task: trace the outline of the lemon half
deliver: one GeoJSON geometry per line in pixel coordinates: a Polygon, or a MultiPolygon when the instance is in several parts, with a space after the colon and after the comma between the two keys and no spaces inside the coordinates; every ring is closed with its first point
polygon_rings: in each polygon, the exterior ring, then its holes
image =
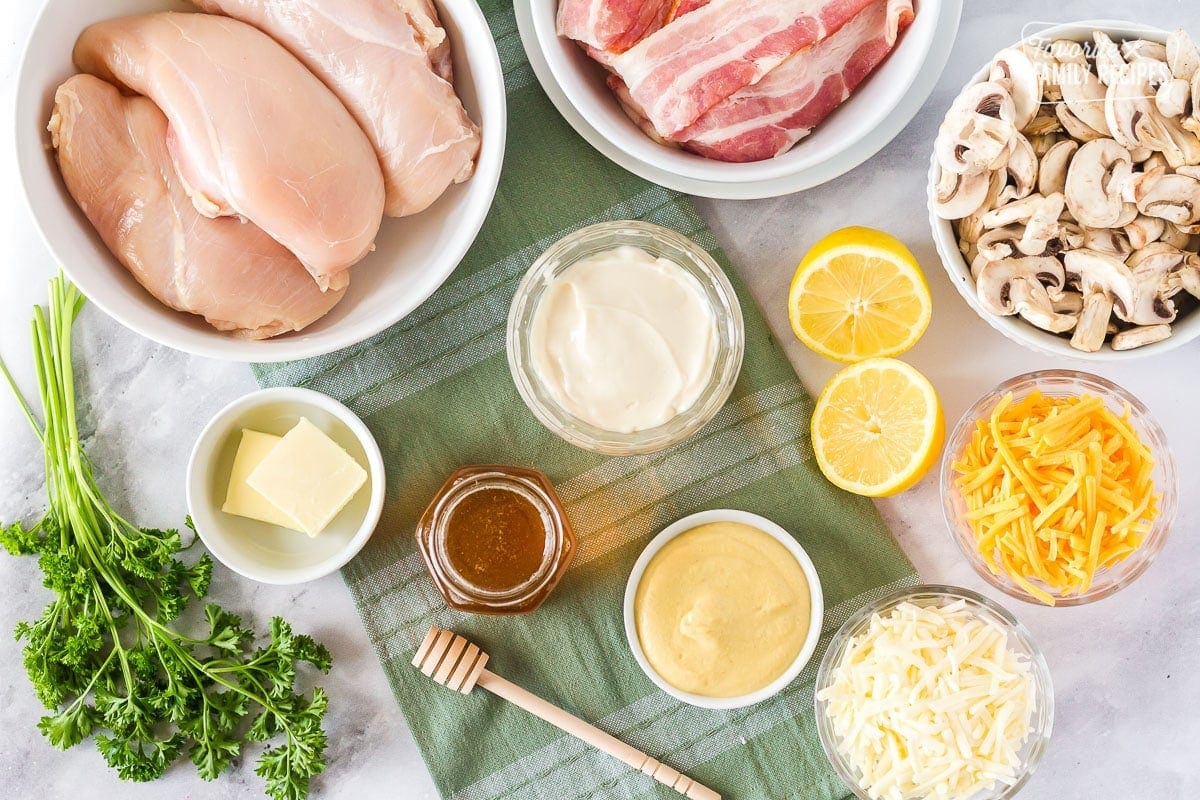
{"type": "Polygon", "coordinates": [[[832,483],[853,493],[875,497],[892,495],[911,487],[927,473],[937,459],[944,441],[944,420],[942,408],[933,386],[919,371],[904,362],[886,358],[866,360],[843,369],[832,378],[820,394],[812,415],[811,436],[818,467],[832,483]]]}
{"type": "Polygon", "coordinates": [[[910,349],[924,333],[931,319],[932,305],[928,284],[914,256],[898,239],[884,232],[864,227],[849,227],[831,233],[816,244],[801,261],[789,289],[789,317],[793,331],[806,346],[821,355],[848,364],[868,358],[896,356],[910,349]]]}

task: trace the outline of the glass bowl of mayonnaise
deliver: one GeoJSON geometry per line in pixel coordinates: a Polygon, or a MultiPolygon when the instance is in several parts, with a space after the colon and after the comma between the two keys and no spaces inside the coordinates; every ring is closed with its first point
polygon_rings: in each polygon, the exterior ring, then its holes
{"type": "Polygon", "coordinates": [[[633,455],[657,451],[686,440],[709,422],[727,400],[739,375],[744,349],[744,326],[739,301],[726,275],[705,249],[674,230],[637,220],[595,224],[571,233],[548,248],[529,269],[516,290],[507,324],[507,355],[518,393],[540,422],[563,439],[581,448],[614,455],[633,455]]]}

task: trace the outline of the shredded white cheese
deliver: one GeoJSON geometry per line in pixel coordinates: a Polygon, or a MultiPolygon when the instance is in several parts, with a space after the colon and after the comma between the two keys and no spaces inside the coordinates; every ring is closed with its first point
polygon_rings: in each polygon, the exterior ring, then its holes
{"type": "Polygon", "coordinates": [[[820,692],[841,752],[860,774],[863,787],[875,800],[962,800],[999,782],[1013,784],[1035,705],[1035,687],[1028,659],[1007,647],[1007,632],[991,621],[979,618],[962,600],[943,607],[923,607],[907,602],[871,619],[867,631],[853,638],[833,672],[830,685],[820,692]]]}

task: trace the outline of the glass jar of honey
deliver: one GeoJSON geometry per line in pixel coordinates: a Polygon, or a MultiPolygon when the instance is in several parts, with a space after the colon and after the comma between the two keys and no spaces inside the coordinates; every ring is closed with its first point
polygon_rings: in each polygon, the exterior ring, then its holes
{"type": "Polygon", "coordinates": [[[511,466],[483,465],[463,467],[453,473],[435,496],[416,527],[417,543],[435,585],[450,606],[461,611],[489,614],[519,614],[534,611],[554,589],[575,553],[576,539],[556,491],[545,475],[536,470],[511,466]]]}

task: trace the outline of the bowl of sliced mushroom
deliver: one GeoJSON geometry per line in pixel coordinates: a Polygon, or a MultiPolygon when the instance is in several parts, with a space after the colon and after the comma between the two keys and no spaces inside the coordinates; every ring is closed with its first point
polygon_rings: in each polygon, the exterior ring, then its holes
{"type": "Polygon", "coordinates": [[[1200,336],[1200,60],[1198,45],[1182,29],[1170,32],[1131,23],[1098,21],[1052,26],[998,53],[964,88],[940,125],[930,169],[929,208],[938,252],[958,291],[989,324],[1013,340],[1044,353],[1090,360],[1111,360],[1143,356],[1171,349],[1200,336]]]}

